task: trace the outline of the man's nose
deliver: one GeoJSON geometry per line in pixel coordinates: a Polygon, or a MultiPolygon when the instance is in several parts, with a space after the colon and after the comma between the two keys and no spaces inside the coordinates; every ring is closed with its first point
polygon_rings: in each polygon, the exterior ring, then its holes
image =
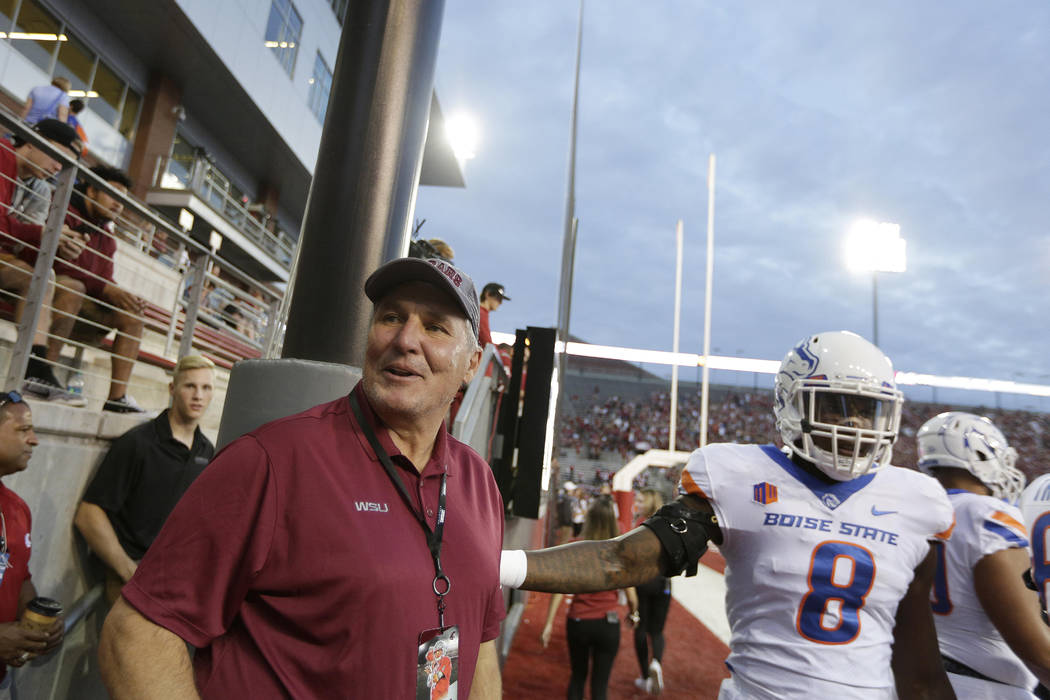
{"type": "Polygon", "coordinates": [[[409,317],[401,326],[395,338],[396,345],[404,349],[418,349],[423,330],[422,324],[418,318],[414,317],[409,317]]]}

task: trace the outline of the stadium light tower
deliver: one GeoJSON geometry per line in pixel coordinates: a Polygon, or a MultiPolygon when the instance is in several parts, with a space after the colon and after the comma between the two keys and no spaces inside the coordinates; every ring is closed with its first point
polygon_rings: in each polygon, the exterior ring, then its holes
{"type": "Polygon", "coordinates": [[[906,241],[900,237],[900,225],[863,219],[856,222],[850,229],[846,242],[846,265],[852,272],[868,272],[872,273],[873,295],[873,344],[879,346],[878,327],[878,302],[877,281],[879,272],[904,272],[906,268],[906,241]]]}

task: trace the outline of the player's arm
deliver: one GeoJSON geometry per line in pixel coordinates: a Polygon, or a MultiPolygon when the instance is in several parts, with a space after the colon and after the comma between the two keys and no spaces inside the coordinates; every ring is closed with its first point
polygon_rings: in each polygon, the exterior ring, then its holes
{"type": "Polygon", "coordinates": [[[501,584],[535,591],[577,593],[625,588],[642,584],[658,575],[675,576],[685,570],[689,576],[695,573],[696,562],[706,549],[708,540],[721,541],[721,534],[710,502],[687,494],[659,511],[642,526],[614,539],[576,542],[541,550],[526,552],[515,558],[513,552],[505,552],[501,570],[501,584]]]}
{"type": "Polygon", "coordinates": [[[85,539],[90,549],[126,583],[135,572],[137,565],[127,554],[120,544],[108,515],[102,508],[93,503],[82,501],[79,505],[73,522],[85,539]]]}
{"type": "Polygon", "coordinates": [[[1037,593],[1027,588],[1022,579],[1023,574],[1030,564],[1028,552],[1025,548],[1011,548],[992,553],[980,559],[974,568],[974,585],[977,596],[985,612],[1012,650],[1031,670],[1044,686],[1050,686],[1050,628],[1042,621],[1037,593]]]}
{"type": "Polygon", "coordinates": [[[121,597],[107,616],[103,628],[99,646],[99,659],[102,678],[113,700],[156,698],[158,700],[198,699],[189,656],[185,643],[179,636],[147,619],[121,597]]]}
{"type": "Polygon", "coordinates": [[[930,601],[930,592],[936,569],[936,554],[931,546],[929,553],[916,569],[911,583],[904,597],[899,603],[895,620],[892,665],[898,697],[902,700],[953,699],[955,695],[950,685],[941,660],[930,601]]]}
{"type": "Polygon", "coordinates": [[[480,647],[471,688],[470,700],[496,700],[502,697],[501,677],[495,640],[481,643],[480,647]]]}

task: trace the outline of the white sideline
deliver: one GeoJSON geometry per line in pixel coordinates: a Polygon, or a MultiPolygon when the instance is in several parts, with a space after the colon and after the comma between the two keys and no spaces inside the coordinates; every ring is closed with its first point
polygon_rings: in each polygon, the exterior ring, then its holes
{"type": "Polygon", "coordinates": [[[672,579],[672,596],[712,633],[728,646],[730,637],[730,629],[725,610],[726,585],[723,575],[701,563],[698,567],[697,575],[693,577],[678,576],[672,579]]]}

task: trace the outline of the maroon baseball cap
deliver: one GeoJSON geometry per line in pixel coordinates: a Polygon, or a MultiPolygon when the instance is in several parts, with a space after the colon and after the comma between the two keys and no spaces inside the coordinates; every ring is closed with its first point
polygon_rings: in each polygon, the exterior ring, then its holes
{"type": "Polygon", "coordinates": [[[447,291],[463,311],[470,324],[473,333],[476,338],[479,331],[479,303],[473,282],[469,276],[450,263],[441,259],[426,259],[410,257],[406,257],[393,260],[382,265],[369,276],[364,285],[364,292],[373,303],[377,302],[395,287],[407,283],[417,281],[427,282],[447,291]]]}

